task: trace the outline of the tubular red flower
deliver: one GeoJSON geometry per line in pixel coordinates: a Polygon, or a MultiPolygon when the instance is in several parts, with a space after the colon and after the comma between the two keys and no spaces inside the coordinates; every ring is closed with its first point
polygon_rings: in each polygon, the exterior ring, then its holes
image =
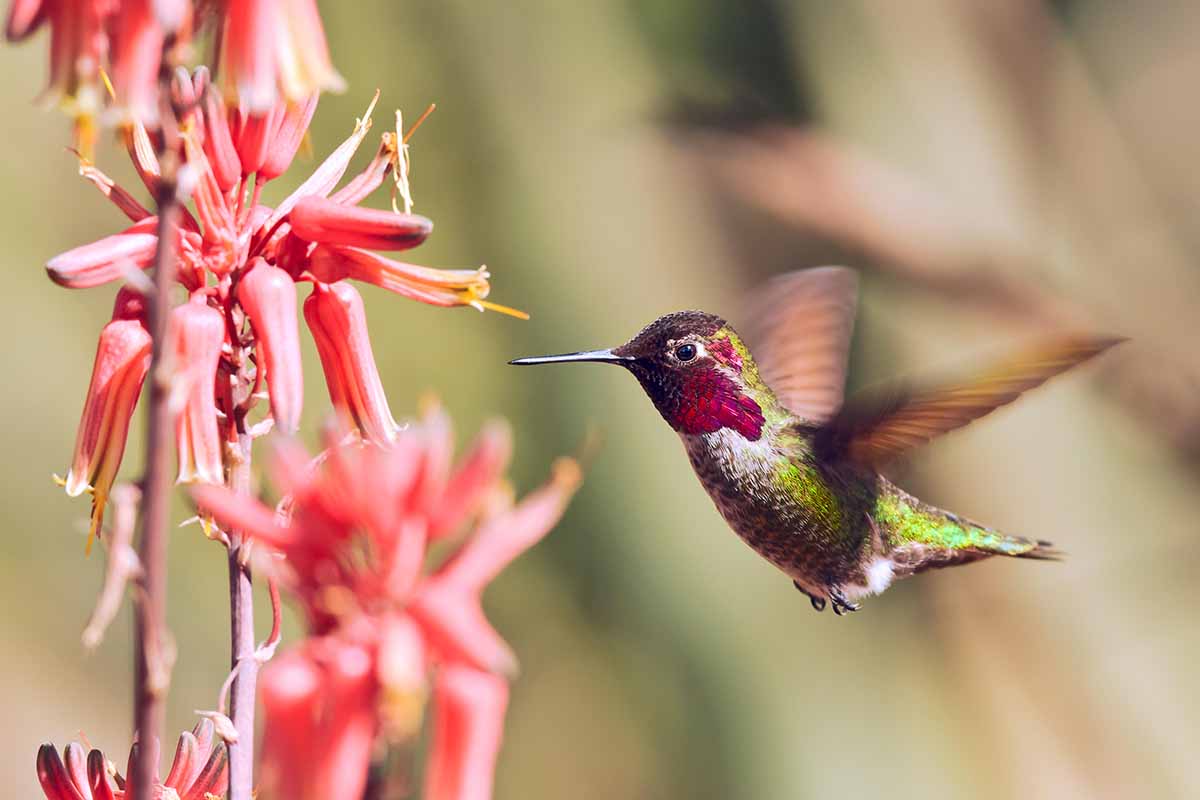
{"type": "Polygon", "coordinates": [[[418,215],[344,205],[325,198],[311,196],[301,200],[290,213],[288,220],[295,235],[307,241],[391,251],[410,249],[423,243],[433,229],[433,221],[418,215]]]}
{"type": "Polygon", "coordinates": [[[347,424],[357,427],[367,439],[380,443],[388,443],[394,439],[397,427],[389,409],[370,343],[362,300],[357,290],[343,281],[330,284],[317,283],[304,304],[304,315],[317,346],[332,404],[347,424]]]}
{"type": "Polygon", "coordinates": [[[221,47],[221,70],[227,97],[238,100],[250,113],[266,111],[280,99],[299,101],[317,92],[325,90],[340,91],[345,84],[332,67],[320,19],[314,0],[228,0],[221,47]]]}
{"type": "Polygon", "coordinates": [[[263,258],[256,258],[238,284],[237,295],[253,326],[259,347],[260,368],[265,368],[272,413],[277,429],[289,434],[298,431],[303,401],[303,378],[296,306],[297,298],[295,283],[286,271],[268,264],[263,258]]]}
{"type": "Polygon", "coordinates": [[[261,674],[260,683],[265,725],[260,778],[266,795],[293,800],[358,800],[362,795],[378,723],[374,705],[377,688],[372,655],[364,646],[330,637],[309,640],[271,663],[261,674]]]}
{"type": "Polygon", "coordinates": [[[211,85],[205,88],[202,98],[205,136],[203,146],[207,159],[222,193],[228,192],[236,186],[241,175],[241,164],[231,131],[225,105],[217,91],[211,85]]]}
{"type": "Polygon", "coordinates": [[[503,722],[508,700],[508,687],[505,681],[493,675],[462,666],[451,665],[439,669],[434,690],[435,719],[430,761],[427,770],[423,797],[427,800],[489,800],[492,796],[494,766],[502,742],[503,722]]]}
{"type": "Polygon", "coordinates": [[[192,295],[189,302],[173,309],[171,324],[175,343],[176,363],[184,401],[176,420],[176,431],[179,466],[178,479],[180,483],[223,483],[224,477],[221,440],[217,425],[216,389],[215,384],[217,370],[225,337],[225,322],[221,313],[207,304],[207,297],[202,291],[192,295]]]}
{"type": "MultiPolygon", "coordinates": [[[[93,497],[93,507],[89,529],[88,548],[100,527],[107,498],[123,457],[129,425],[149,366],[152,339],[140,320],[117,316],[101,331],[92,374],[77,434],[72,464],[65,482],[66,493],[73,497],[91,490],[93,497]]],[[[119,304],[117,315],[129,314],[128,304],[119,304]]]]}
{"type": "MultiPolygon", "coordinates": [[[[83,746],[73,741],[64,750],[62,759],[52,744],[43,744],[39,749],[36,761],[37,775],[47,800],[125,800],[133,796],[132,787],[118,776],[110,775],[108,761],[100,750],[92,749],[85,757],[83,746]]],[[[224,796],[227,780],[227,754],[224,743],[215,737],[212,723],[206,719],[181,736],[167,780],[157,783],[153,791],[139,796],[166,797],[168,788],[181,800],[201,800],[207,796],[217,797],[224,796]]]]}
{"type": "Polygon", "coordinates": [[[494,306],[483,302],[490,290],[488,280],[489,274],[485,268],[473,270],[442,270],[399,262],[355,247],[320,244],[311,251],[309,269],[314,277],[321,281],[332,282],[349,278],[372,284],[409,298],[433,305],[445,307],[468,305],[481,309],[494,306]]]}
{"type": "Polygon", "coordinates": [[[123,109],[123,113],[132,119],[137,119],[146,124],[155,123],[158,115],[158,75],[164,36],[164,32],[152,9],[152,0],[124,0],[112,26],[110,54],[111,65],[110,76],[115,94],[123,109]]]}
{"type": "Polygon", "coordinates": [[[241,164],[242,175],[246,176],[257,172],[266,161],[284,113],[284,106],[277,104],[261,111],[237,115],[241,118],[237,128],[236,146],[241,164]]]}
{"type": "Polygon", "coordinates": [[[129,271],[136,269],[145,269],[152,263],[157,243],[157,217],[148,217],[122,232],[70,250],[51,259],[45,266],[49,276],[54,282],[68,288],[89,288],[120,279],[129,271]]]}

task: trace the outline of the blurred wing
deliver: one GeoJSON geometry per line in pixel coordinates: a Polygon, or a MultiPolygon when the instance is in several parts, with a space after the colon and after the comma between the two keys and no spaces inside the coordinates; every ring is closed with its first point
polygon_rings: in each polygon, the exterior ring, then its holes
{"type": "Polygon", "coordinates": [[[1061,336],[1037,342],[968,380],[935,390],[911,393],[901,389],[854,398],[816,434],[818,445],[827,457],[841,458],[876,467],[942,434],[963,426],[1014,400],[1024,392],[1037,386],[1054,376],[1093,357],[1124,340],[1119,338],[1075,336],[1061,336]]]}
{"type": "Polygon", "coordinates": [[[762,378],[788,410],[806,420],[819,422],[829,419],[842,404],[848,354],[856,310],[857,274],[852,270],[840,267],[822,267],[793,272],[774,278],[751,294],[741,330],[762,378]]]}

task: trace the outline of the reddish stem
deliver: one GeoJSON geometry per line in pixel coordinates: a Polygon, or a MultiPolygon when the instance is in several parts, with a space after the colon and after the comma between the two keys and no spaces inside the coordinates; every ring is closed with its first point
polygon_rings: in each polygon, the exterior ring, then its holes
{"type": "MultiPolygon", "coordinates": [[[[228,800],[251,800],[253,784],[255,697],[259,664],[255,657],[254,619],[252,575],[246,557],[246,544],[240,532],[230,530],[229,534],[230,544],[228,553],[231,639],[231,667],[237,670],[231,693],[230,717],[238,734],[238,741],[228,743],[229,763],[228,800]]],[[[239,414],[236,421],[236,460],[229,469],[228,486],[238,493],[250,495],[251,437],[244,430],[239,414]]],[[[239,381],[243,377],[239,368],[239,381]]]]}
{"type": "Polygon", "coordinates": [[[149,387],[146,469],[142,485],[143,501],[139,556],[143,570],[142,588],[135,612],[135,727],[140,745],[130,775],[134,791],[133,800],[149,800],[158,779],[158,754],[170,668],[169,642],[166,630],[167,553],[171,482],[171,440],[173,424],[169,401],[172,368],[167,333],[175,274],[175,231],[181,211],[176,197],[173,170],[164,169],[158,185],[158,241],[155,259],[155,285],[153,302],[148,304],[148,322],[153,339],[149,387]]]}

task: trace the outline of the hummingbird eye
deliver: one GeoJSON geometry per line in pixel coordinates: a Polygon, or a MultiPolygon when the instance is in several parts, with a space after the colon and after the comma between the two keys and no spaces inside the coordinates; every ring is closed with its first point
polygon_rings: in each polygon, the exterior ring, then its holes
{"type": "Polygon", "coordinates": [[[684,344],[675,349],[674,354],[678,361],[683,362],[688,362],[694,359],[697,354],[697,347],[693,344],[684,344]]]}

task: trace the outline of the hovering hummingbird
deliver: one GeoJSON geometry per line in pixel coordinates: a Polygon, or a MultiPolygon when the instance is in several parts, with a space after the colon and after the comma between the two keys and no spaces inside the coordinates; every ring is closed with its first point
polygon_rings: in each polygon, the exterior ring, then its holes
{"type": "Polygon", "coordinates": [[[870,392],[843,402],[847,358],[856,308],[857,273],[837,266],[791,272],[773,279],[751,297],[743,338],[721,317],[698,311],[683,311],[658,318],[624,345],[610,349],[515,359],[514,366],[580,361],[617,364],[632,372],[665,420],[680,434],[694,470],[728,524],[751,547],[786,574],[819,612],[829,603],[838,615],[859,609],[855,599],[883,592],[893,581],[929,569],[960,565],[997,555],[1052,560],[1062,555],[1049,542],[1010,536],[917,499],[890,482],[879,470],[889,461],[939,435],[962,426],[1017,398],[1021,393],[1119,343],[1123,339],[1062,334],[1040,341],[970,378],[931,390],[870,392]]]}

